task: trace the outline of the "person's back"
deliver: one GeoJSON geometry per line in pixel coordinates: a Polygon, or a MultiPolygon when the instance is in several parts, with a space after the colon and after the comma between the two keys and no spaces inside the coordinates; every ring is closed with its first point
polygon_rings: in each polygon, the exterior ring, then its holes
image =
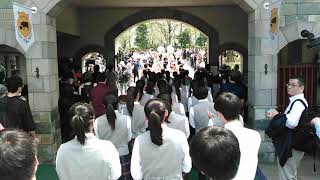
{"type": "Polygon", "coordinates": [[[225,128],[226,128],[233,132],[234,134],[237,138],[239,142],[239,144],[241,155],[239,168],[234,180],[252,179],[253,180],[255,177],[256,170],[258,163],[258,153],[261,141],[261,139],[260,134],[256,131],[243,127],[243,126],[240,121],[233,121],[235,122],[230,122],[225,124],[225,128]]]}
{"type": "Polygon", "coordinates": [[[161,177],[164,179],[182,179],[181,166],[182,162],[184,158],[184,154],[183,150],[180,145],[182,142],[178,139],[183,139],[185,135],[181,131],[167,127],[163,127],[163,145],[159,146],[154,145],[151,140],[149,131],[138,136],[136,140],[139,142],[139,151],[142,169],[143,175],[144,173],[143,179],[151,179],[161,177]]]}
{"type": "Polygon", "coordinates": [[[214,108],[216,109],[218,118],[224,123],[225,128],[230,130],[237,137],[239,144],[241,155],[240,161],[239,168],[234,180],[254,180],[258,162],[258,153],[261,141],[261,138],[259,133],[253,130],[243,127],[243,123],[239,120],[239,116],[241,109],[241,102],[238,96],[232,93],[226,93],[224,92],[217,97],[214,108]]]}
{"type": "Polygon", "coordinates": [[[111,93],[111,91],[110,87],[106,85],[105,75],[101,73],[100,72],[97,76],[97,82],[98,80],[97,86],[91,89],[90,94],[90,100],[95,111],[96,118],[97,117],[98,117],[103,114],[104,114],[105,110],[105,108],[103,105],[102,100],[104,95],[107,94],[111,93]]]}
{"type": "Polygon", "coordinates": [[[110,126],[106,115],[99,116],[96,120],[96,127],[95,131],[98,138],[101,139],[108,140],[112,142],[118,151],[120,156],[125,155],[129,153],[128,147],[127,145],[129,141],[128,136],[128,131],[127,124],[128,118],[131,123],[129,116],[121,114],[117,110],[116,113],[115,129],[114,129],[110,126]]]}
{"type": "Polygon", "coordinates": [[[97,139],[93,133],[94,111],[92,107],[88,104],[77,103],[70,108],[71,120],[71,125],[75,132],[76,137],[72,140],[61,145],[58,150],[56,160],[56,170],[60,180],[91,180],[118,179],[121,174],[121,168],[118,151],[110,141],[101,140],[97,139]]]}
{"type": "Polygon", "coordinates": [[[2,117],[4,118],[3,120],[1,116],[0,122],[4,127],[5,128],[14,128],[23,130],[27,132],[30,132],[34,137],[35,135],[35,123],[34,123],[29,104],[26,99],[22,96],[21,97],[21,93],[23,89],[23,82],[21,78],[16,76],[14,76],[7,79],[7,84],[8,92],[7,96],[4,97],[0,99],[1,103],[0,104],[0,109],[1,113],[4,112],[6,113],[6,117],[2,117]]]}
{"type": "Polygon", "coordinates": [[[148,101],[144,108],[146,117],[148,120],[148,127],[150,130],[138,136],[135,140],[132,153],[131,166],[131,172],[132,176],[135,180],[146,179],[146,180],[151,179],[178,179],[182,180],[182,172],[187,173],[191,170],[191,160],[188,152],[189,148],[187,140],[185,136],[181,131],[167,127],[164,122],[168,115],[165,102],[159,99],[153,99],[148,101]]]}
{"type": "Polygon", "coordinates": [[[60,180],[99,180],[112,179],[111,175],[111,171],[112,166],[109,162],[112,158],[118,154],[113,144],[109,141],[102,140],[95,138],[93,134],[87,134],[86,144],[82,147],[76,138],[68,142],[61,145],[58,151],[57,156],[57,160],[56,164],[57,168],[57,172],[60,180]]]}
{"type": "Polygon", "coordinates": [[[144,107],[138,102],[135,102],[134,105],[132,112],[132,116],[131,117],[127,109],[123,109],[123,114],[125,115],[129,115],[131,119],[132,139],[133,138],[135,138],[140,134],[146,131],[147,123],[145,119],[144,111],[144,107]]]}

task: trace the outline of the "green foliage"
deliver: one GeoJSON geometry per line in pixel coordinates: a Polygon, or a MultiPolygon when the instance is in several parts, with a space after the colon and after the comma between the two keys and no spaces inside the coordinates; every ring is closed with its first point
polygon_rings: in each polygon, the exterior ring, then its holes
{"type": "Polygon", "coordinates": [[[180,46],[183,48],[185,48],[189,47],[191,43],[191,39],[189,31],[186,29],[181,33],[179,34],[177,38],[180,46]]]}
{"type": "Polygon", "coordinates": [[[135,44],[139,49],[143,49],[144,50],[148,48],[149,41],[148,38],[148,29],[146,24],[144,23],[142,23],[138,25],[136,29],[136,33],[135,44]]]}
{"type": "Polygon", "coordinates": [[[205,46],[208,39],[206,36],[201,33],[200,34],[196,40],[196,45],[200,47],[204,47],[205,46]]]}

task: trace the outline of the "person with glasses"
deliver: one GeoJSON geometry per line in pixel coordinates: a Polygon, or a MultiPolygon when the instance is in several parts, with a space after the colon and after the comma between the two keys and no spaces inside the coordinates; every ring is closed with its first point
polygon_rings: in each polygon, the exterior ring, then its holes
{"type": "MultiPolygon", "coordinates": [[[[287,87],[287,92],[289,96],[289,104],[286,109],[284,113],[286,117],[286,121],[285,126],[290,129],[293,129],[298,125],[300,117],[302,113],[306,107],[305,106],[306,105],[308,106],[308,104],[304,96],[304,80],[303,78],[298,76],[293,76],[295,77],[291,77],[286,85],[287,87]],[[296,101],[297,99],[301,99],[305,104],[305,105],[304,104],[300,101],[296,101]]],[[[304,152],[299,151],[292,148],[292,157],[288,158],[283,167],[280,164],[278,160],[277,163],[278,161],[279,179],[282,180],[286,180],[288,179],[297,180],[297,169],[304,155],[304,152]]],[[[266,117],[272,118],[279,114],[278,110],[272,109],[266,113],[266,117]]]]}

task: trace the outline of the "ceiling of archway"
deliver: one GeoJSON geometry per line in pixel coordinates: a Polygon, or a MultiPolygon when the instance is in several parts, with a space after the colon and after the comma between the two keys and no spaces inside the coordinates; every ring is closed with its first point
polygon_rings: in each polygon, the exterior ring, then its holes
{"type": "Polygon", "coordinates": [[[91,1],[85,0],[76,0],[72,2],[77,6],[80,7],[164,7],[185,6],[205,6],[224,5],[230,5],[235,3],[231,0],[89,0],[91,1]]]}

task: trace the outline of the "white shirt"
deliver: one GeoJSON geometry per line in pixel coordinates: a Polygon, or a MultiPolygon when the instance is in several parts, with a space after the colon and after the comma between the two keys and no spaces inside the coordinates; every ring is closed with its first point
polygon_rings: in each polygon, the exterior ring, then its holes
{"type": "Polygon", "coordinates": [[[76,138],[68,142],[61,145],[57,153],[56,164],[56,170],[60,180],[93,180],[118,179],[121,175],[121,166],[118,152],[114,146],[110,141],[102,140],[96,138],[93,133],[87,133],[86,135],[87,139],[84,145],[82,145],[78,142],[76,138]]]}
{"type": "Polygon", "coordinates": [[[305,108],[305,106],[300,102],[295,102],[289,114],[287,114],[292,104],[295,100],[300,99],[304,101],[307,106],[308,106],[308,104],[305,98],[304,99],[304,94],[297,94],[299,95],[291,96],[289,99],[290,102],[288,106],[285,111],[286,117],[287,117],[286,126],[291,129],[293,129],[298,125],[299,121],[300,118],[302,113],[305,108]]]}
{"type": "Polygon", "coordinates": [[[173,111],[178,114],[182,115],[186,115],[185,109],[183,104],[178,102],[173,102],[172,108],[172,112],[173,111]]]}
{"type": "MultiPolygon", "coordinates": [[[[164,142],[161,146],[158,146],[154,144],[150,145],[153,146],[154,149],[160,148],[167,148],[166,145],[172,145],[170,144],[165,144],[165,139],[169,139],[169,141],[174,141],[178,144],[175,145],[182,147],[183,159],[181,162],[181,167],[178,168],[183,172],[188,173],[191,169],[192,167],[191,158],[189,154],[189,146],[186,138],[182,132],[181,131],[170,128],[169,128],[164,124],[162,124],[163,133],[162,134],[164,142]]],[[[144,133],[139,135],[135,140],[134,145],[132,152],[131,163],[131,174],[134,180],[149,179],[145,177],[144,177],[141,163],[140,144],[149,145],[151,144],[148,142],[144,141],[147,140],[151,141],[151,139],[149,138],[145,138],[146,136],[150,136],[150,132],[148,131],[144,133]]],[[[165,163],[169,164],[171,160],[163,159],[162,163],[165,163]]],[[[158,167],[152,167],[156,169],[159,168],[159,170],[165,170],[158,167]]],[[[163,157],[163,155],[159,154],[158,153],[159,157],[163,157]]],[[[164,179],[164,177],[159,177],[159,179],[164,179]]],[[[182,175],[182,173],[179,174],[182,175]]]]}
{"type": "Polygon", "coordinates": [[[254,180],[258,162],[258,153],[261,141],[261,138],[259,133],[251,129],[245,128],[240,121],[236,120],[232,120],[225,124],[225,128],[228,129],[234,133],[234,134],[237,138],[239,143],[241,155],[240,158],[240,162],[237,174],[236,175],[233,179],[234,180],[254,180]]]}

